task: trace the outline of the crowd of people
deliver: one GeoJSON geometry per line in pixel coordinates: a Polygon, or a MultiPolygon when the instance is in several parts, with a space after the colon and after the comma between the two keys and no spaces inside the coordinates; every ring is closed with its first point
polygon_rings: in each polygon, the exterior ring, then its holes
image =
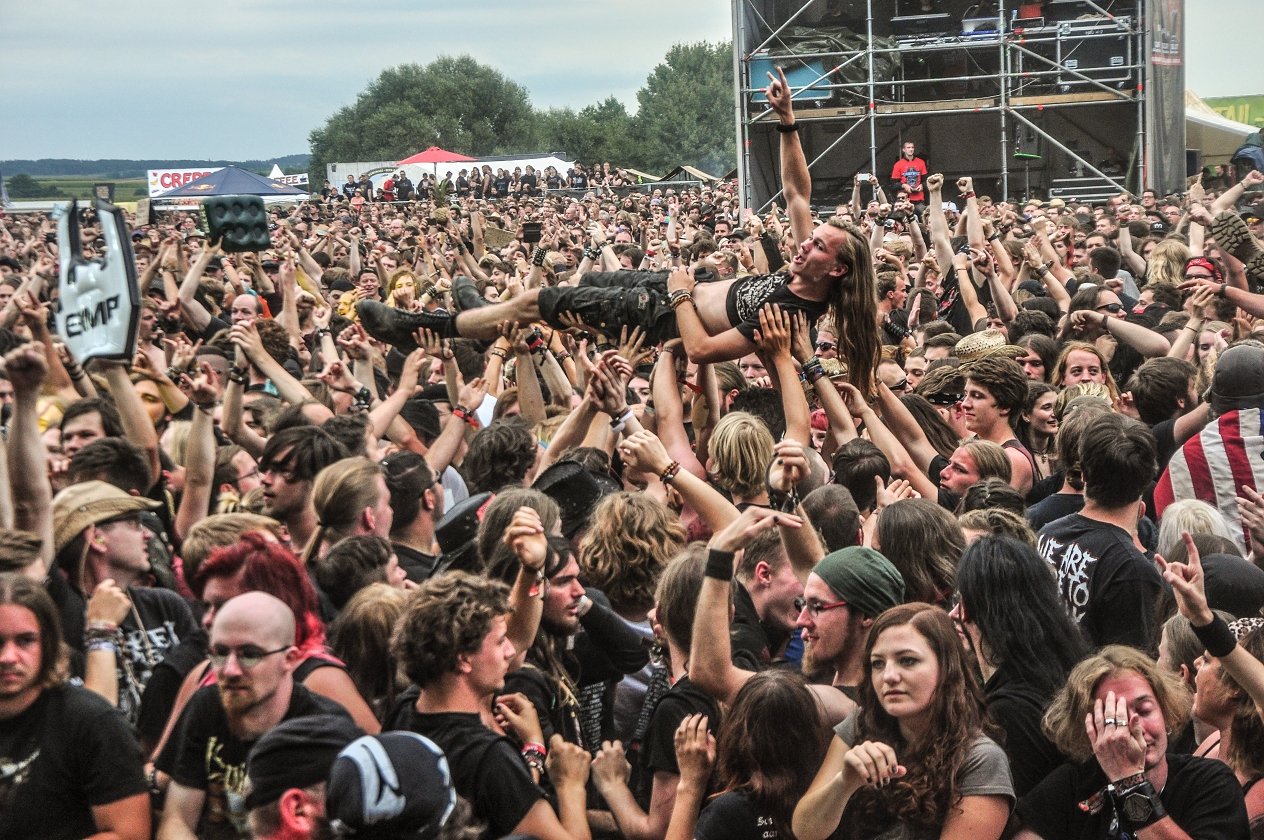
{"type": "MultiPolygon", "coordinates": [[[[751,213],[729,184],[638,192],[556,192],[546,179],[515,191],[455,189],[446,203],[392,182],[393,201],[334,191],[272,212],[272,250],[225,254],[184,211],[132,232],[140,294],[134,359],[76,359],[60,339],[57,223],[40,215],[0,217],[0,394],[5,432],[0,491],[0,837],[205,838],[798,838],[1264,838],[1264,471],[1264,233],[1253,200],[1264,173],[1219,191],[1117,197],[1100,205],[990,200],[965,177],[894,173],[886,191],[858,176],[850,205],[817,208],[784,76],[766,89],[778,122],[784,192],[778,205],[751,213]]],[[[101,221],[85,213],[75,256],[101,256],[101,221]]]]}
{"type": "Polygon", "coordinates": [[[338,186],[326,179],[318,195],[323,202],[345,201],[350,208],[358,211],[366,203],[380,202],[384,203],[443,200],[448,196],[464,199],[503,200],[512,197],[539,198],[547,192],[598,190],[616,191],[639,183],[639,177],[607,161],[590,167],[576,161],[562,173],[552,164],[538,171],[534,165],[493,168],[489,163],[451,170],[460,164],[445,164],[445,174],[440,178],[437,171],[422,175],[415,184],[404,169],[387,173],[377,186],[368,174],[348,174],[344,183],[338,186]]]}

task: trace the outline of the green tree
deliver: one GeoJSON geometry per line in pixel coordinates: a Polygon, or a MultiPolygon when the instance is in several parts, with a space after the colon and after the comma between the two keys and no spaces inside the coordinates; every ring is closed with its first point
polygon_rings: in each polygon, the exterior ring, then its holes
{"type": "Polygon", "coordinates": [[[725,174],[736,165],[732,44],[703,42],[673,45],[663,62],[655,67],[637,96],[639,107],[636,117],[640,153],[632,158],[644,168],[659,175],[680,164],[692,165],[716,175],[725,174]]]}
{"type": "Polygon", "coordinates": [[[20,173],[5,179],[9,196],[13,199],[24,199],[41,197],[43,189],[37,180],[25,173],[20,173]]]}
{"type": "Polygon", "coordinates": [[[309,135],[312,157],[308,170],[314,184],[323,182],[326,164],[334,161],[397,160],[433,145],[474,156],[519,150],[535,133],[535,115],[526,89],[495,70],[465,55],[456,57],[443,56],[425,66],[408,64],[386,69],[352,104],[339,110],[309,135]]]}
{"type": "Polygon", "coordinates": [[[612,96],[597,104],[586,107],[577,112],[569,108],[551,109],[539,114],[538,121],[536,149],[542,151],[561,152],[583,162],[609,161],[621,164],[628,164],[636,155],[636,143],[634,135],[634,119],[628,113],[622,102],[612,96]]]}

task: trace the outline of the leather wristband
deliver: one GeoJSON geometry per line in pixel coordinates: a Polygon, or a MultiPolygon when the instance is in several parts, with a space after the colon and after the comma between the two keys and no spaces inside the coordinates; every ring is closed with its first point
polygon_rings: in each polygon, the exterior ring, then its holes
{"type": "Polygon", "coordinates": [[[730,582],[734,575],[733,561],[735,556],[735,552],[728,552],[712,548],[708,552],[704,575],[710,578],[730,582]]]}
{"type": "Polygon", "coordinates": [[[1199,627],[1191,624],[1191,628],[1199,641],[1212,656],[1219,658],[1226,656],[1237,646],[1237,639],[1229,625],[1221,617],[1215,616],[1210,624],[1199,627]]]}
{"type": "Polygon", "coordinates": [[[1137,831],[1152,825],[1166,817],[1167,813],[1157,791],[1149,780],[1145,779],[1136,785],[1122,789],[1116,788],[1112,794],[1115,811],[1121,827],[1134,837],[1137,831]]]}
{"type": "Polygon", "coordinates": [[[796,120],[796,123],[786,124],[778,123],[775,127],[776,131],[780,133],[794,133],[799,131],[799,125],[796,120]]]}

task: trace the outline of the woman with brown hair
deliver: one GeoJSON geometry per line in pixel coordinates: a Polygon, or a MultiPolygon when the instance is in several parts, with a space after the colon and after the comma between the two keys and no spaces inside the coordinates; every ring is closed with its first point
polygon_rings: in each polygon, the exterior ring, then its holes
{"type": "MultiPolygon", "coordinates": [[[[791,838],[792,806],[804,795],[826,750],[826,732],[814,724],[820,712],[815,698],[798,673],[774,668],[752,676],[738,692],[718,731],[713,781],[718,792],[702,809],[691,835],[695,840],[743,840],[770,837],[791,838]],[[795,721],[804,724],[796,738],[786,738],[785,721],[795,721]]],[[[673,814],[673,829],[680,815],[673,814]]]]}
{"type": "Polygon", "coordinates": [[[859,710],[837,727],[823,764],[793,813],[793,831],[797,840],[822,840],[835,834],[848,838],[876,838],[894,830],[903,838],[956,838],[974,840],[1000,840],[1014,800],[1008,760],[1000,746],[987,736],[982,697],[952,622],[944,611],[925,603],[911,603],[887,610],[873,624],[865,650],[871,677],[860,686],[859,710]]]}

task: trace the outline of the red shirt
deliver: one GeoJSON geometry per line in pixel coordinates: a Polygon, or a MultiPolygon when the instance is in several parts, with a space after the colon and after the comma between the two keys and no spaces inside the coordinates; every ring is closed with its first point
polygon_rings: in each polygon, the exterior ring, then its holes
{"type": "Polygon", "coordinates": [[[908,192],[910,202],[921,202],[925,200],[923,184],[928,172],[925,162],[919,157],[915,156],[911,161],[902,157],[894,165],[891,177],[893,181],[901,183],[908,192]]]}

